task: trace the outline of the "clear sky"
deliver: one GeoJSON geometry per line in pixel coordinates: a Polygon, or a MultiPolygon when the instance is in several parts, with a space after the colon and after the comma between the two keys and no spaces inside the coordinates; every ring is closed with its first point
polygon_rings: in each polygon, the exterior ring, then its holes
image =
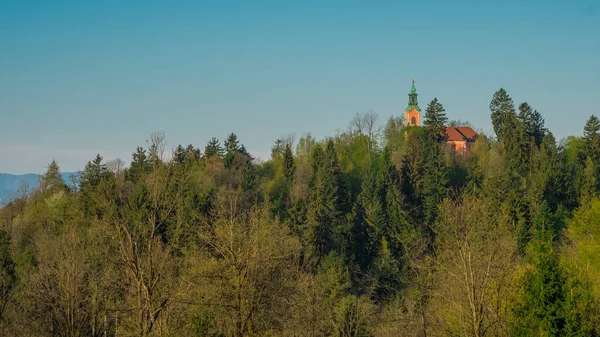
{"type": "Polygon", "coordinates": [[[548,127],[559,138],[581,134],[587,117],[600,113],[600,8],[599,0],[567,1],[260,1],[60,1],[1,0],[0,5],[0,172],[14,173],[41,172],[54,157],[64,171],[79,170],[98,153],[109,159],[120,157],[128,163],[136,146],[145,144],[150,132],[160,130],[167,132],[167,148],[190,143],[202,148],[210,137],[224,138],[233,131],[253,154],[267,159],[273,141],[284,134],[312,132],[317,138],[335,134],[336,130],[345,129],[355,112],[371,109],[380,114],[382,123],[391,115],[400,115],[407,104],[411,79],[414,75],[422,109],[435,96],[444,104],[449,118],[467,120],[483,131],[491,130],[488,105],[494,91],[503,86],[518,104],[524,100],[543,113],[548,127]]]}

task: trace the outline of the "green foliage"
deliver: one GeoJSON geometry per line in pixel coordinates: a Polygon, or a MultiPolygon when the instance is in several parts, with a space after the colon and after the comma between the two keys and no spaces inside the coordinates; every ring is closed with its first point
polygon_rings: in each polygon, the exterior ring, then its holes
{"type": "Polygon", "coordinates": [[[429,131],[439,137],[439,133],[443,131],[448,120],[446,116],[444,107],[435,97],[428,105],[426,109],[424,124],[425,128],[431,130],[429,131]]]}
{"type": "Polygon", "coordinates": [[[7,232],[3,230],[0,230],[0,321],[5,319],[4,313],[7,305],[13,294],[16,285],[17,277],[15,269],[15,264],[10,253],[10,238],[7,232]]]}
{"type": "Polygon", "coordinates": [[[219,140],[215,137],[214,137],[209,140],[210,141],[206,144],[204,152],[204,157],[205,159],[209,159],[214,157],[219,158],[223,158],[224,154],[224,150],[220,144],[219,140]]]}
{"type": "Polygon", "coordinates": [[[61,173],[60,169],[56,161],[52,159],[52,162],[48,165],[46,173],[43,175],[41,185],[43,191],[49,195],[59,191],[66,191],[68,188],[63,179],[61,173]]]}
{"type": "Polygon", "coordinates": [[[491,113],[491,119],[494,131],[496,135],[498,140],[502,140],[504,136],[503,134],[504,128],[504,121],[507,115],[515,115],[516,113],[514,105],[512,99],[508,94],[505,89],[501,88],[495,92],[489,106],[491,113]]]}
{"type": "Polygon", "coordinates": [[[18,197],[0,210],[0,335],[31,336],[69,335],[118,336],[176,335],[181,336],[373,336],[377,335],[562,336],[597,336],[600,331],[600,252],[598,243],[600,216],[600,121],[593,115],[584,128],[584,134],[559,143],[545,127],[542,115],[523,102],[516,113],[511,97],[502,88],[495,93],[490,106],[496,141],[480,133],[466,156],[447,147],[444,131],[448,121],[442,103],[432,99],[424,113],[424,127],[405,126],[401,116],[392,116],[383,130],[376,125],[376,112],[355,116],[349,130],[318,142],[310,133],[300,138],[293,152],[294,136],[278,138],[267,161],[256,162],[232,132],[222,145],[213,137],[202,152],[193,145],[175,147],[171,161],[163,161],[164,133],[152,133],[147,149],[138,146],[125,173],[98,155],[84,167],[78,189],[65,186],[57,162],[51,162],[37,189],[23,189],[18,197]]]}
{"type": "Polygon", "coordinates": [[[524,125],[525,129],[525,133],[529,139],[533,140],[535,144],[539,147],[547,131],[545,128],[545,121],[541,115],[537,110],[533,110],[531,106],[525,102],[519,105],[519,113],[518,118],[520,122],[524,125]]]}

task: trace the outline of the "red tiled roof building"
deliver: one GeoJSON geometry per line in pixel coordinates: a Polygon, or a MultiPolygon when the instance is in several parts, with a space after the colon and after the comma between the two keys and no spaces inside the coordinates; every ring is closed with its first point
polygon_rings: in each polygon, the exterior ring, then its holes
{"type": "MultiPolygon", "coordinates": [[[[465,155],[469,153],[477,137],[477,133],[469,126],[460,126],[452,127],[448,126],[445,130],[448,145],[455,149],[455,151],[465,155]]],[[[414,77],[412,80],[412,86],[409,95],[409,102],[407,107],[405,110],[405,120],[407,126],[421,126],[421,115],[420,117],[421,110],[418,104],[416,89],[414,83],[414,77]]]]}

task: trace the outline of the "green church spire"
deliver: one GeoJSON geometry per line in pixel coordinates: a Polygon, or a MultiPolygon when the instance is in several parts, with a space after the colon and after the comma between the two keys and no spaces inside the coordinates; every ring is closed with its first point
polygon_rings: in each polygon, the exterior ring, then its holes
{"type": "Polygon", "coordinates": [[[408,112],[413,110],[413,109],[418,111],[421,112],[421,110],[419,106],[418,105],[416,89],[414,85],[414,77],[412,80],[412,86],[409,95],[409,102],[407,107],[404,112],[408,112]]]}

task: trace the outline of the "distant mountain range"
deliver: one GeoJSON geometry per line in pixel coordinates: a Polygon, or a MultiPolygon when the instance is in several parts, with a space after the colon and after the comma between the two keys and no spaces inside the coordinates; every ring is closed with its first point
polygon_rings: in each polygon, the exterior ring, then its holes
{"type": "MultiPolygon", "coordinates": [[[[17,175],[2,173],[0,173],[0,207],[4,206],[7,203],[14,198],[16,193],[20,187],[23,183],[27,183],[30,190],[35,189],[38,185],[38,174],[31,174],[17,175]]],[[[69,186],[72,183],[70,177],[73,172],[63,172],[62,177],[69,186]]]]}

